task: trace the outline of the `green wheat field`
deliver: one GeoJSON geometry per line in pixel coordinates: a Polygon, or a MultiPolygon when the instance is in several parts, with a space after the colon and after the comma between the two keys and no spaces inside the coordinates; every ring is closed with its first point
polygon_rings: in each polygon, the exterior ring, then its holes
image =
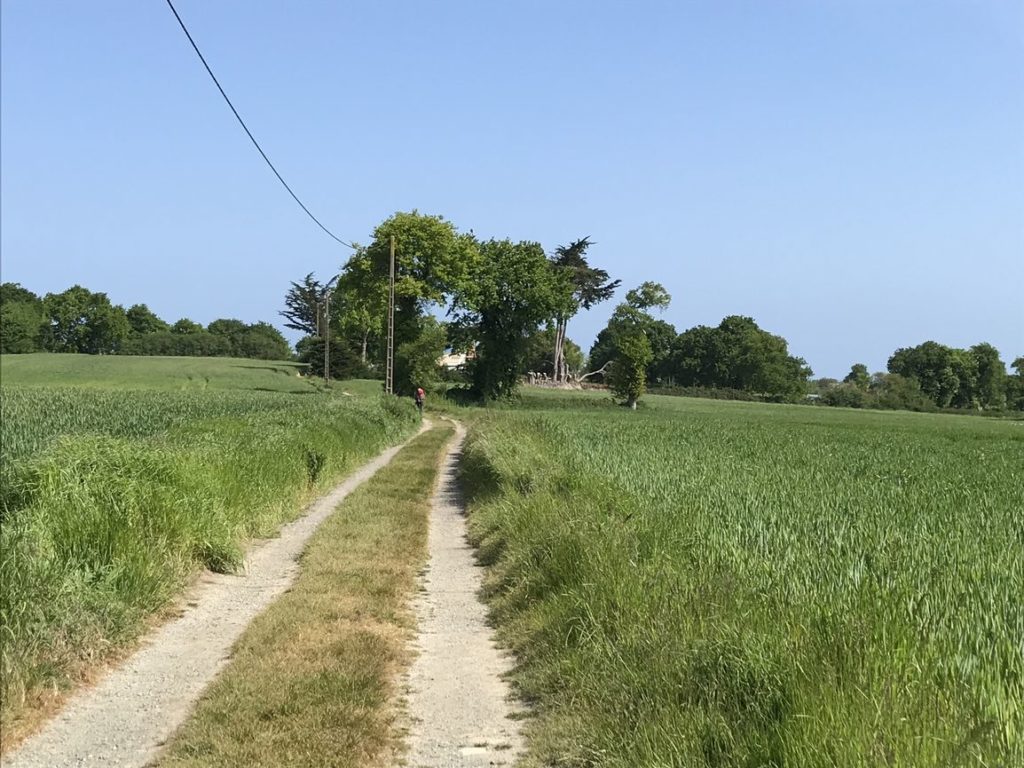
{"type": "Polygon", "coordinates": [[[318,382],[299,377],[294,364],[230,359],[96,357],[41,354],[0,358],[0,410],[2,414],[0,520],[0,684],[2,726],[17,734],[22,721],[138,637],[152,617],[168,607],[198,570],[235,571],[249,539],[273,535],[282,523],[300,514],[304,503],[387,446],[412,433],[418,423],[412,405],[381,397],[379,382],[357,382],[325,390],[318,382]]]}
{"type": "Polygon", "coordinates": [[[1024,766],[1024,425],[973,418],[649,397],[641,413],[627,413],[595,395],[526,395],[518,409],[491,413],[473,426],[464,464],[474,536],[491,568],[489,599],[502,634],[520,659],[516,682],[536,708],[530,723],[533,766],[1024,766]]]}
{"type": "MultiPolygon", "coordinates": [[[[473,540],[488,571],[486,597],[500,635],[517,656],[516,689],[530,704],[528,766],[1024,766],[1024,423],[975,417],[863,411],[648,396],[635,414],[613,406],[606,394],[529,391],[507,407],[449,409],[470,427],[462,468],[473,540]]],[[[82,671],[138,636],[199,568],[235,569],[246,540],[271,533],[318,490],[416,427],[411,403],[380,397],[380,382],[347,382],[327,391],[286,363],[223,360],[94,358],[39,355],[0,359],[4,483],[0,611],[4,725],[11,726],[80,678],[82,671]]]]}

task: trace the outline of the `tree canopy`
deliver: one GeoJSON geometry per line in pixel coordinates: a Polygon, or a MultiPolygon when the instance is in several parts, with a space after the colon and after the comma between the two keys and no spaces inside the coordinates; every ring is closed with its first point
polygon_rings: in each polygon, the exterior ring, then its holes
{"type": "Polygon", "coordinates": [[[938,408],[964,408],[999,409],[1007,404],[1007,372],[997,350],[990,343],[979,343],[967,350],[948,347],[933,341],[926,341],[914,347],[900,348],[888,359],[888,371],[916,382],[925,395],[938,408]]]}
{"type": "Polygon", "coordinates": [[[75,285],[63,292],[47,294],[43,299],[44,323],[42,330],[43,346],[51,351],[93,354],[108,354],[117,352],[131,331],[124,308],[112,304],[105,293],[94,293],[79,285],[75,285]]]}
{"type": "Polygon", "coordinates": [[[489,240],[479,245],[479,257],[474,261],[471,272],[456,291],[453,304],[457,337],[477,344],[475,357],[469,369],[475,391],[481,398],[494,399],[511,395],[516,389],[526,356],[531,335],[555,313],[561,297],[559,278],[551,268],[542,247],[536,242],[514,242],[507,240],[489,240]]]}

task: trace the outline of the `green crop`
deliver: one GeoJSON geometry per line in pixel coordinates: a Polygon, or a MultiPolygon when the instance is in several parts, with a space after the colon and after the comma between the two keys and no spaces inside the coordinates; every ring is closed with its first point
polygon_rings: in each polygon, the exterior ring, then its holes
{"type": "Polygon", "coordinates": [[[484,561],[493,565],[488,592],[494,615],[520,661],[517,682],[538,711],[531,723],[533,764],[576,766],[987,766],[1024,764],[1024,425],[961,417],[860,413],[793,407],[650,398],[651,406],[632,415],[591,398],[553,397],[525,402],[534,412],[493,412],[475,423],[467,449],[464,476],[470,493],[472,530],[484,561]]]}
{"type": "Polygon", "coordinates": [[[414,408],[378,396],[346,397],[317,391],[308,385],[299,393],[217,390],[172,391],[39,386],[4,386],[1,390],[3,475],[0,541],[0,656],[3,727],[18,729],[21,713],[45,706],[47,691],[66,687],[91,665],[136,637],[148,618],[166,606],[201,566],[224,572],[239,565],[246,539],[271,535],[283,521],[295,516],[310,496],[415,428],[414,408]]]}

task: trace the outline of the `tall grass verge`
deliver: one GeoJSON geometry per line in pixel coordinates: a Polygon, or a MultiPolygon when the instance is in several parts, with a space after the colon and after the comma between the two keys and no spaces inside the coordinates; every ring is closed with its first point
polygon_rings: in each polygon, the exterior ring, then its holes
{"type": "MultiPolygon", "coordinates": [[[[3,526],[0,535],[0,663],[4,743],[8,747],[59,694],[138,636],[149,618],[168,605],[199,567],[228,572],[239,565],[246,539],[271,535],[282,522],[297,515],[305,501],[357,465],[416,428],[412,411],[400,413],[384,402],[251,393],[219,394],[210,401],[211,417],[202,418],[204,395],[196,395],[195,419],[176,419],[172,428],[146,436],[75,435],[58,438],[5,471],[3,526]]],[[[123,392],[112,406],[126,412],[138,412],[154,393],[123,392]]],[[[60,392],[60,402],[74,402],[71,393],[60,392]]]]}
{"type": "Polygon", "coordinates": [[[1024,766],[1024,498],[1024,434],[1017,425],[911,414],[875,415],[683,401],[631,415],[615,411],[493,412],[476,420],[466,445],[463,476],[469,495],[471,532],[490,573],[486,589],[493,617],[519,660],[515,681],[536,712],[529,725],[530,765],[588,766],[1024,766]]]}

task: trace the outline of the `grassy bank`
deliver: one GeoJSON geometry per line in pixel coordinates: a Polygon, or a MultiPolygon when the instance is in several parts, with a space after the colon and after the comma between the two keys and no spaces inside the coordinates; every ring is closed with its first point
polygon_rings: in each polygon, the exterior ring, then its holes
{"type": "Polygon", "coordinates": [[[298,514],[304,502],[389,444],[414,431],[413,409],[376,397],[344,397],[337,393],[301,395],[269,391],[162,392],[144,389],[109,390],[88,387],[10,386],[6,378],[0,396],[4,412],[4,480],[0,567],[0,663],[4,741],[6,745],[31,726],[70,687],[134,640],[150,619],[167,606],[200,567],[229,571],[239,564],[246,539],[272,534],[282,522],[298,514]]]}
{"type": "Polygon", "coordinates": [[[317,390],[317,381],[298,376],[305,367],[289,361],[270,361],[236,358],[169,357],[133,357],[127,356],[37,353],[32,354],[0,356],[0,379],[4,386],[68,386],[113,389],[206,390],[251,390],[293,392],[313,392],[317,390]]]}
{"type": "Polygon", "coordinates": [[[572,766],[896,766],[1009,765],[1024,762],[1024,606],[1024,532],[1019,511],[1024,508],[1024,429],[1015,424],[918,414],[871,414],[654,397],[640,413],[624,413],[588,398],[574,409],[571,396],[526,397],[527,411],[493,411],[474,422],[467,445],[464,478],[471,496],[471,526],[483,559],[490,564],[489,597],[495,619],[520,660],[516,682],[536,707],[530,728],[532,764],[572,766]]]}
{"type": "Polygon", "coordinates": [[[206,693],[191,718],[172,741],[160,766],[207,768],[215,766],[393,766],[400,733],[394,721],[396,671],[405,658],[413,620],[407,608],[417,575],[425,560],[429,502],[442,450],[453,430],[445,425],[421,435],[373,478],[348,498],[315,534],[302,560],[302,570],[293,588],[252,623],[237,645],[231,663],[206,693]]]}

